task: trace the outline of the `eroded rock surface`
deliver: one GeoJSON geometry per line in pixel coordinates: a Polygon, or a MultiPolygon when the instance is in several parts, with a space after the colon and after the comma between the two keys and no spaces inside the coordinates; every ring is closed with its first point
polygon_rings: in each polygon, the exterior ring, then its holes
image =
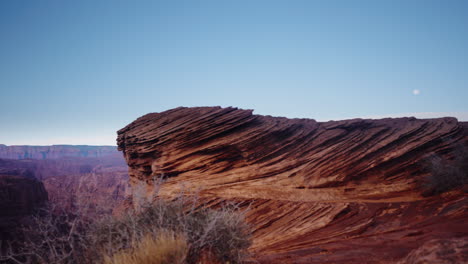
{"type": "MultiPolygon", "coordinates": [[[[161,196],[172,197],[187,189],[196,190],[204,201],[213,206],[225,200],[241,202],[245,206],[250,205],[248,219],[254,228],[254,243],[251,249],[260,263],[396,263],[431,239],[467,239],[468,231],[466,227],[468,200],[464,193],[456,191],[433,197],[422,197],[419,186],[427,172],[424,165],[426,158],[433,153],[449,157],[457,145],[467,143],[467,125],[451,118],[421,120],[413,118],[406,118],[371,120],[357,119],[340,121],[320,122],[310,119],[298,119],[253,115],[251,110],[214,107],[178,108],[141,117],[118,132],[118,145],[128,162],[131,184],[152,183],[151,178],[163,176],[166,180],[159,192],[161,196]]],[[[151,195],[151,187],[146,195],[151,195]]]]}

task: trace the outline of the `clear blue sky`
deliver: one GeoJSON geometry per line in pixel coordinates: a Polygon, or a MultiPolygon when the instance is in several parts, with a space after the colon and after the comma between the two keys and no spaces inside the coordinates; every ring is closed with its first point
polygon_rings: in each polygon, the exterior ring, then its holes
{"type": "Polygon", "coordinates": [[[179,106],[235,106],[254,110],[258,114],[293,117],[307,117],[319,120],[406,115],[455,115],[468,121],[468,1],[447,0],[361,1],[294,1],[221,1],[128,1],[65,1],[2,0],[0,7],[0,144],[115,144],[116,131],[143,114],[162,111],[179,106]]]}

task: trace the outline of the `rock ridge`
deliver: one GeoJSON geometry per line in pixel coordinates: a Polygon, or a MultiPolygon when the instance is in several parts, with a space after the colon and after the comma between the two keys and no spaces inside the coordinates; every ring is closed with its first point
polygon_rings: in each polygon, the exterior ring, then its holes
{"type": "Polygon", "coordinates": [[[254,228],[254,242],[251,251],[257,254],[256,260],[262,263],[367,263],[392,263],[402,259],[430,239],[466,239],[467,235],[464,225],[467,219],[468,202],[464,193],[454,192],[430,198],[422,197],[419,186],[428,173],[425,163],[429,156],[435,154],[450,158],[458,145],[467,143],[467,125],[454,118],[422,119],[413,118],[353,119],[340,121],[318,122],[312,119],[295,119],[256,115],[252,111],[229,107],[181,107],[162,112],[144,115],[118,131],[117,143],[128,164],[131,184],[151,184],[152,177],[164,177],[165,181],[159,191],[160,196],[173,197],[188,188],[197,191],[203,201],[213,206],[225,200],[234,201],[250,207],[248,219],[254,228]]]}

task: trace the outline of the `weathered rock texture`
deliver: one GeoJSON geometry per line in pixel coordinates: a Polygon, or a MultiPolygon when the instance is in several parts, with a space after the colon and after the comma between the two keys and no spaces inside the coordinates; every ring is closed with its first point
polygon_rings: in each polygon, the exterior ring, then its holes
{"type": "Polygon", "coordinates": [[[97,158],[104,157],[110,155],[114,155],[116,151],[116,147],[112,146],[96,146],[64,145],[42,146],[31,146],[25,145],[11,146],[7,146],[0,143],[0,159],[56,159],[66,157],[92,157],[97,158]]]}
{"type": "MultiPolygon", "coordinates": [[[[254,243],[251,249],[260,263],[395,263],[421,247],[427,247],[426,241],[454,239],[466,241],[468,232],[466,227],[468,202],[466,195],[456,191],[439,196],[427,198],[421,197],[420,183],[427,172],[423,163],[429,155],[435,153],[449,157],[456,145],[466,143],[467,137],[466,125],[453,118],[422,120],[407,118],[372,120],[357,119],[341,121],[320,122],[310,119],[298,119],[253,115],[252,111],[233,108],[201,107],[197,108],[178,108],[141,117],[118,132],[118,145],[128,162],[131,184],[146,183],[150,185],[152,177],[167,177],[159,192],[160,196],[173,197],[186,189],[198,190],[201,199],[214,206],[224,200],[236,201],[251,205],[248,219],[254,228],[254,243]]],[[[468,260],[466,254],[462,258],[468,260]]]]}

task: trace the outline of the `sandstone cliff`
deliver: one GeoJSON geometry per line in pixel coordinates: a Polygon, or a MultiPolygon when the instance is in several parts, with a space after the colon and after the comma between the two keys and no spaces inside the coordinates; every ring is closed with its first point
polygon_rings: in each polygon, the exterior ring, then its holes
{"type": "Polygon", "coordinates": [[[178,108],[141,117],[118,132],[118,145],[128,163],[131,184],[151,183],[150,178],[164,176],[166,180],[159,192],[161,196],[173,197],[183,189],[191,188],[198,191],[202,200],[214,206],[224,200],[236,201],[250,207],[248,219],[254,227],[254,243],[251,249],[260,263],[390,263],[401,260],[422,247],[424,242],[455,239],[466,241],[468,232],[466,227],[468,200],[465,194],[457,191],[427,198],[421,196],[420,183],[427,172],[424,165],[425,159],[433,152],[450,158],[456,145],[467,143],[467,126],[453,118],[421,120],[413,118],[405,118],[372,120],[358,119],[340,121],[320,122],[310,119],[298,119],[253,115],[252,111],[233,108],[198,107],[194,108],[178,108]]]}

